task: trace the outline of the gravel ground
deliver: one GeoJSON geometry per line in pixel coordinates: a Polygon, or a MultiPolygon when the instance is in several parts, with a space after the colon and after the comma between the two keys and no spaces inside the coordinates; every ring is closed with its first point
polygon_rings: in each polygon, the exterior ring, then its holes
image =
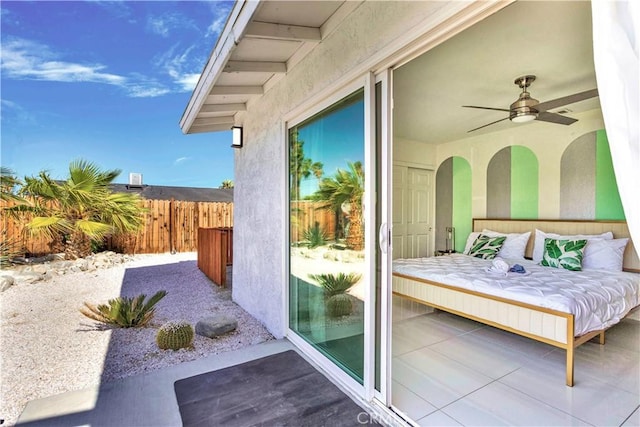
{"type": "Polygon", "coordinates": [[[55,277],[47,281],[13,286],[0,294],[0,419],[4,420],[3,426],[14,425],[28,401],[152,371],[206,356],[253,345],[273,338],[261,324],[232,301],[230,290],[219,288],[197,269],[195,252],[186,254],[137,255],[126,263],[90,272],[81,272],[55,277]],[[156,314],[150,325],[144,328],[105,329],[79,313],[84,301],[97,304],[118,296],[152,295],[163,288],[168,293],[156,306],[156,314]],[[238,321],[238,330],[219,338],[211,339],[196,335],[193,349],[176,351],[159,349],[155,343],[156,330],[165,322],[171,320],[185,320],[193,325],[210,314],[225,314],[234,316],[238,321]]]}

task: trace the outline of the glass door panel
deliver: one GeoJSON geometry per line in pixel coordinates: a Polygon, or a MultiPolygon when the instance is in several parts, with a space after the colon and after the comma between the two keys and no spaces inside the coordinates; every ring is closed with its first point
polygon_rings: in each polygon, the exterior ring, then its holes
{"type": "Polygon", "coordinates": [[[364,340],[365,252],[364,216],[363,212],[365,136],[364,131],[364,90],[359,90],[319,113],[289,129],[289,175],[290,239],[289,327],[296,333],[362,385],[364,375],[364,340]]]}

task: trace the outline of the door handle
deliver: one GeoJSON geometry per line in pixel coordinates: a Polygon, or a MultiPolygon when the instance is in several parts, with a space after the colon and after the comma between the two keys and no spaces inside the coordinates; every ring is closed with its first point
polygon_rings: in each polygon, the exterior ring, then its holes
{"type": "Polygon", "coordinates": [[[387,223],[383,223],[380,225],[379,232],[379,247],[382,252],[386,254],[387,253],[388,243],[388,228],[387,223]]]}

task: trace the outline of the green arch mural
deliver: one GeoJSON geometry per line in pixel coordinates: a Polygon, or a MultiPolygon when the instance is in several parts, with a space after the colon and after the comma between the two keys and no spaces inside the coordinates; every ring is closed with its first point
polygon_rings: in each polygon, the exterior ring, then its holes
{"type": "Polygon", "coordinates": [[[472,228],[472,176],[471,167],[468,161],[462,157],[454,156],[447,159],[440,164],[436,173],[436,249],[445,249],[445,228],[451,226],[455,227],[455,251],[463,251],[466,239],[472,228]]]}
{"type": "Polygon", "coordinates": [[[565,150],[561,159],[560,199],[560,218],[567,219],[579,219],[624,220],[625,216],[619,194],[611,157],[609,145],[605,130],[598,130],[583,135],[573,141],[565,150]]]}
{"type": "Polygon", "coordinates": [[[528,148],[523,146],[516,145],[502,148],[490,160],[487,170],[487,218],[537,219],[538,215],[539,198],[538,183],[539,166],[537,156],[528,148]]]}

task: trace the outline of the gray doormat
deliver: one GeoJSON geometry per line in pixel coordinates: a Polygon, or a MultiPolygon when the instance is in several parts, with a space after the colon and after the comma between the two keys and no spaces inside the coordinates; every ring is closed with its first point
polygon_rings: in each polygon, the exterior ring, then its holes
{"type": "Polygon", "coordinates": [[[364,410],[294,351],[290,350],[285,352],[255,360],[239,365],[176,381],[174,386],[184,427],[195,426],[354,426],[371,423],[371,419],[364,410]]]}

